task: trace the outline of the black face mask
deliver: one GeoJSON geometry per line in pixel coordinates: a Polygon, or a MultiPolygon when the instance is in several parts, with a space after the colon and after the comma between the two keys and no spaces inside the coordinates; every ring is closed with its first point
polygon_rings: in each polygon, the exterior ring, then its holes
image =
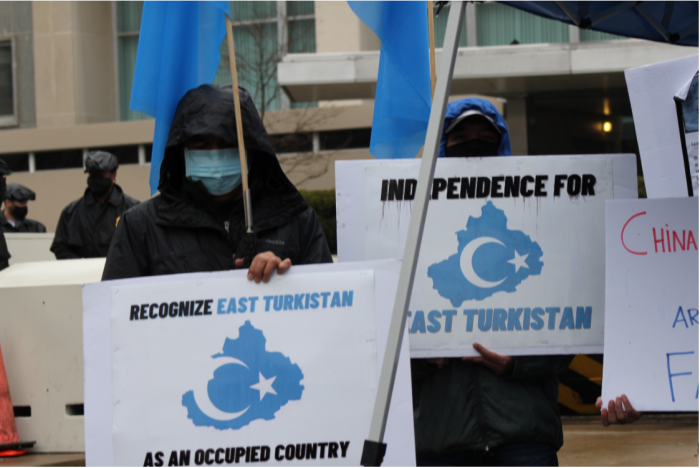
{"type": "Polygon", "coordinates": [[[28,213],[28,207],[24,207],[14,206],[12,210],[12,216],[16,219],[21,221],[25,219],[28,213]]]}
{"type": "Polygon", "coordinates": [[[111,178],[106,178],[89,176],[87,181],[90,192],[97,198],[101,197],[107,194],[113,184],[111,178]]]}
{"type": "Polygon", "coordinates": [[[497,156],[499,145],[499,143],[494,143],[483,141],[484,140],[472,139],[445,148],[445,153],[447,157],[482,157],[497,156]]]}

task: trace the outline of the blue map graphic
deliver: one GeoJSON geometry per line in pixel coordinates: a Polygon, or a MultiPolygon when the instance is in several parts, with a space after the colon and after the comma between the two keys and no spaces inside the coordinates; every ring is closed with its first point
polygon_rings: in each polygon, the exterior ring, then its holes
{"type": "Polygon", "coordinates": [[[301,399],[304,388],[300,383],[304,376],[299,366],[291,362],[290,358],[279,352],[266,351],[266,340],[262,331],[254,328],[248,320],[239,329],[239,336],[235,339],[226,338],[222,353],[213,355],[215,369],[213,378],[208,382],[204,396],[195,397],[195,391],[190,390],[183,395],[182,404],[188,409],[188,417],[197,426],[208,426],[220,429],[238,429],[257,419],[272,420],[279,409],[290,401],[301,399]],[[197,404],[198,398],[208,398],[215,409],[208,414],[197,404]],[[221,360],[222,364],[217,367],[217,358],[230,358],[221,360]]]}
{"type": "Polygon", "coordinates": [[[442,262],[431,265],[428,269],[427,276],[433,279],[433,287],[439,295],[451,301],[453,307],[458,307],[466,300],[481,300],[501,291],[511,293],[516,291],[516,286],[531,275],[539,275],[544,264],[540,259],[544,253],[539,245],[522,232],[508,229],[505,212],[495,207],[490,200],[482,209],[481,217],[469,217],[466,229],[456,233],[458,240],[458,252],[442,262]]]}

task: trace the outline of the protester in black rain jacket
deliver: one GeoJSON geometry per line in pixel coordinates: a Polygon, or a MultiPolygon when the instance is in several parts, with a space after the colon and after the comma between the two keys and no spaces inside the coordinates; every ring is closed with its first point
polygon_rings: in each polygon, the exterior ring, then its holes
{"type": "MultiPolygon", "coordinates": [[[[556,466],[558,462],[556,453],[563,444],[563,433],[558,407],[558,372],[570,364],[573,356],[501,356],[475,343],[474,347],[480,354],[479,358],[415,359],[411,361],[417,458],[419,466],[556,466]]],[[[487,101],[475,98],[468,98],[448,104],[440,153],[441,157],[471,157],[510,156],[510,143],[505,122],[494,106],[487,101]]]]}
{"type": "Polygon", "coordinates": [[[118,166],[117,158],[110,153],[102,151],[89,152],[85,162],[86,167],[85,172],[89,173],[88,186],[83,197],[71,203],[62,211],[51,248],[57,259],[70,259],[106,257],[117,223],[125,211],[139,203],[138,201],[123,193],[122,189],[115,183],[118,166]]]}
{"type": "MultiPolygon", "coordinates": [[[[244,253],[243,243],[245,228],[243,205],[240,196],[240,184],[234,191],[234,198],[224,202],[218,201],[208,192],[203,183],[186,176],[184,149],[186,144],[203,139],[217,141],[225,148],[237,148],[236,128],[231,87],[203,85],[188,92],[179,103],[171,127],[160,172],[159,195],[127,212],[117,228],[104,270],[103,280],[191,272],[227,270],[242,266],[244,253]]],[[[260,117],[248,92],[239,87],[245,145],[249,164],[249,187],[251,191],[254,230],[259,240],[256,259],[266,254],[290,261],[294,265],[333,262],[319,220],[281,169],[260,117]]]]}
{"type": "MultiPolygon", "coordinates": [[[[0,229],[0,270],[6,269],[9,265],[9,259],[11,256],[8,250],[4,233],[0,229]]],[[[10,175],[12,172],[7,164],[0,158],[0,199],[4,199],[6,190],[6,180],[5,176],[10,175]]]]}
{"type": "Polygon", "coordinates": [[[26,187],[16,183],[11,183],[7,185],[5,200],[5,209],[0,215],[0,229],[6,233],[45,233],[46,229],[45,225],[37,221],[26,218],[28,211],[27,205],[29,200],[36,200],[36,195],[33,191],[26,187]]]}

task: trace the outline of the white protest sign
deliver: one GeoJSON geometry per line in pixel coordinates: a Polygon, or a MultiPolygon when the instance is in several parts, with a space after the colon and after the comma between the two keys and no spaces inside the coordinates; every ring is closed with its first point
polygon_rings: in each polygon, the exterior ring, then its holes
{"type": "Polygon", "coordinates": [[[698,57],[697,53],[687,57],[625,70],[625,77],[634,119],[635,131],[637,137],[648,198],[682,197],[688,195],[684,159],[676,107],[674,97],[689,81],[698,70],[698,57]]]}
{"type": "MultiPolygon", "coordinates": [[[[358,465],[364,440],[368,433],[386,335],[398,277],[398,261],[344,265],[317,265],[294,268],[284,275],[274,275],[269,284],[256,285],[246,280],[244,272],[179,275],[107,282],[84,286],[86,377],[85,405],[107,421],[86,417],[86,452],[90,465],[168,465],[235,464],[358,465]],[[111,377],[107,383],[101,365],[110,353],[111,377]],[[101,335],[111,353],[93,339],[95,334],[101,335]]],[[[415,465],[408,353],[403,351],[387,427],[388,465],[415,465]]]]}
{"type": "MultiPolygon", "coordinates": [[[[634,155],[600,155],[592,156],[511,157],[475,159],[438,159],[408,316],[411,357],[465,356],[477,355],[471,344],[477,342],[499,353],[509,355],[588,353],[602,352],[604,319],[604,206],[606,199],[636,197],[636,172],[634,155]]],[[[402,257],[420,160],[378,162],[360,161],[338,163],[336,173],[339,261],[402,257]]]]}
{"type": "Polygon", "coordinates": [[[698,191],[700,164],[698,150],[698,124],[699,117],[698,110],[699,106],[698,97],[698,71],[694,75],[674,97],[676,103],[677,113],[679,121],[679,133],[681,138],[686,168],[686,179],[690,178],[690,184],[689,195],[698,196],[698,191]]]}
{"type": "Polygon", "coordinates": [[[609,201],[606,207],[606,283],[605,360],[603,374],[602,398],[606,402],[624,393],[636,409],[643,411],[698,411],[698,198],[685,198],[677,199],[660,199],[609,201]]]}

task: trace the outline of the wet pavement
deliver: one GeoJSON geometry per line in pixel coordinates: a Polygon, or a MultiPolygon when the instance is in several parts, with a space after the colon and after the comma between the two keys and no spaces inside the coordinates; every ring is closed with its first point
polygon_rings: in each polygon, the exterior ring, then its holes
{"type": "MultiPolygon", "coordinates": [[[[639,421],[631,425],[603,428],[598,417],[563,417],[564,445],[558,454],[560,466],[698,466],[698,414],[688,415],[654,416],[646,415],[639,421]]],[[[85,461],[84,453],[76,454],[29,454],[21,457],[0,459],[0,467],[7,466],[84,466],[85,461]]]]}
{"type": "Polygon", "coordinates": [[[631,425],[603,427],[598,417],[580,417],[562,418],[564,433],[564,445],[558,454],[560,466],[698,466],[698,414],[678,416],[643,416],[641,420],[631,425]]]}

